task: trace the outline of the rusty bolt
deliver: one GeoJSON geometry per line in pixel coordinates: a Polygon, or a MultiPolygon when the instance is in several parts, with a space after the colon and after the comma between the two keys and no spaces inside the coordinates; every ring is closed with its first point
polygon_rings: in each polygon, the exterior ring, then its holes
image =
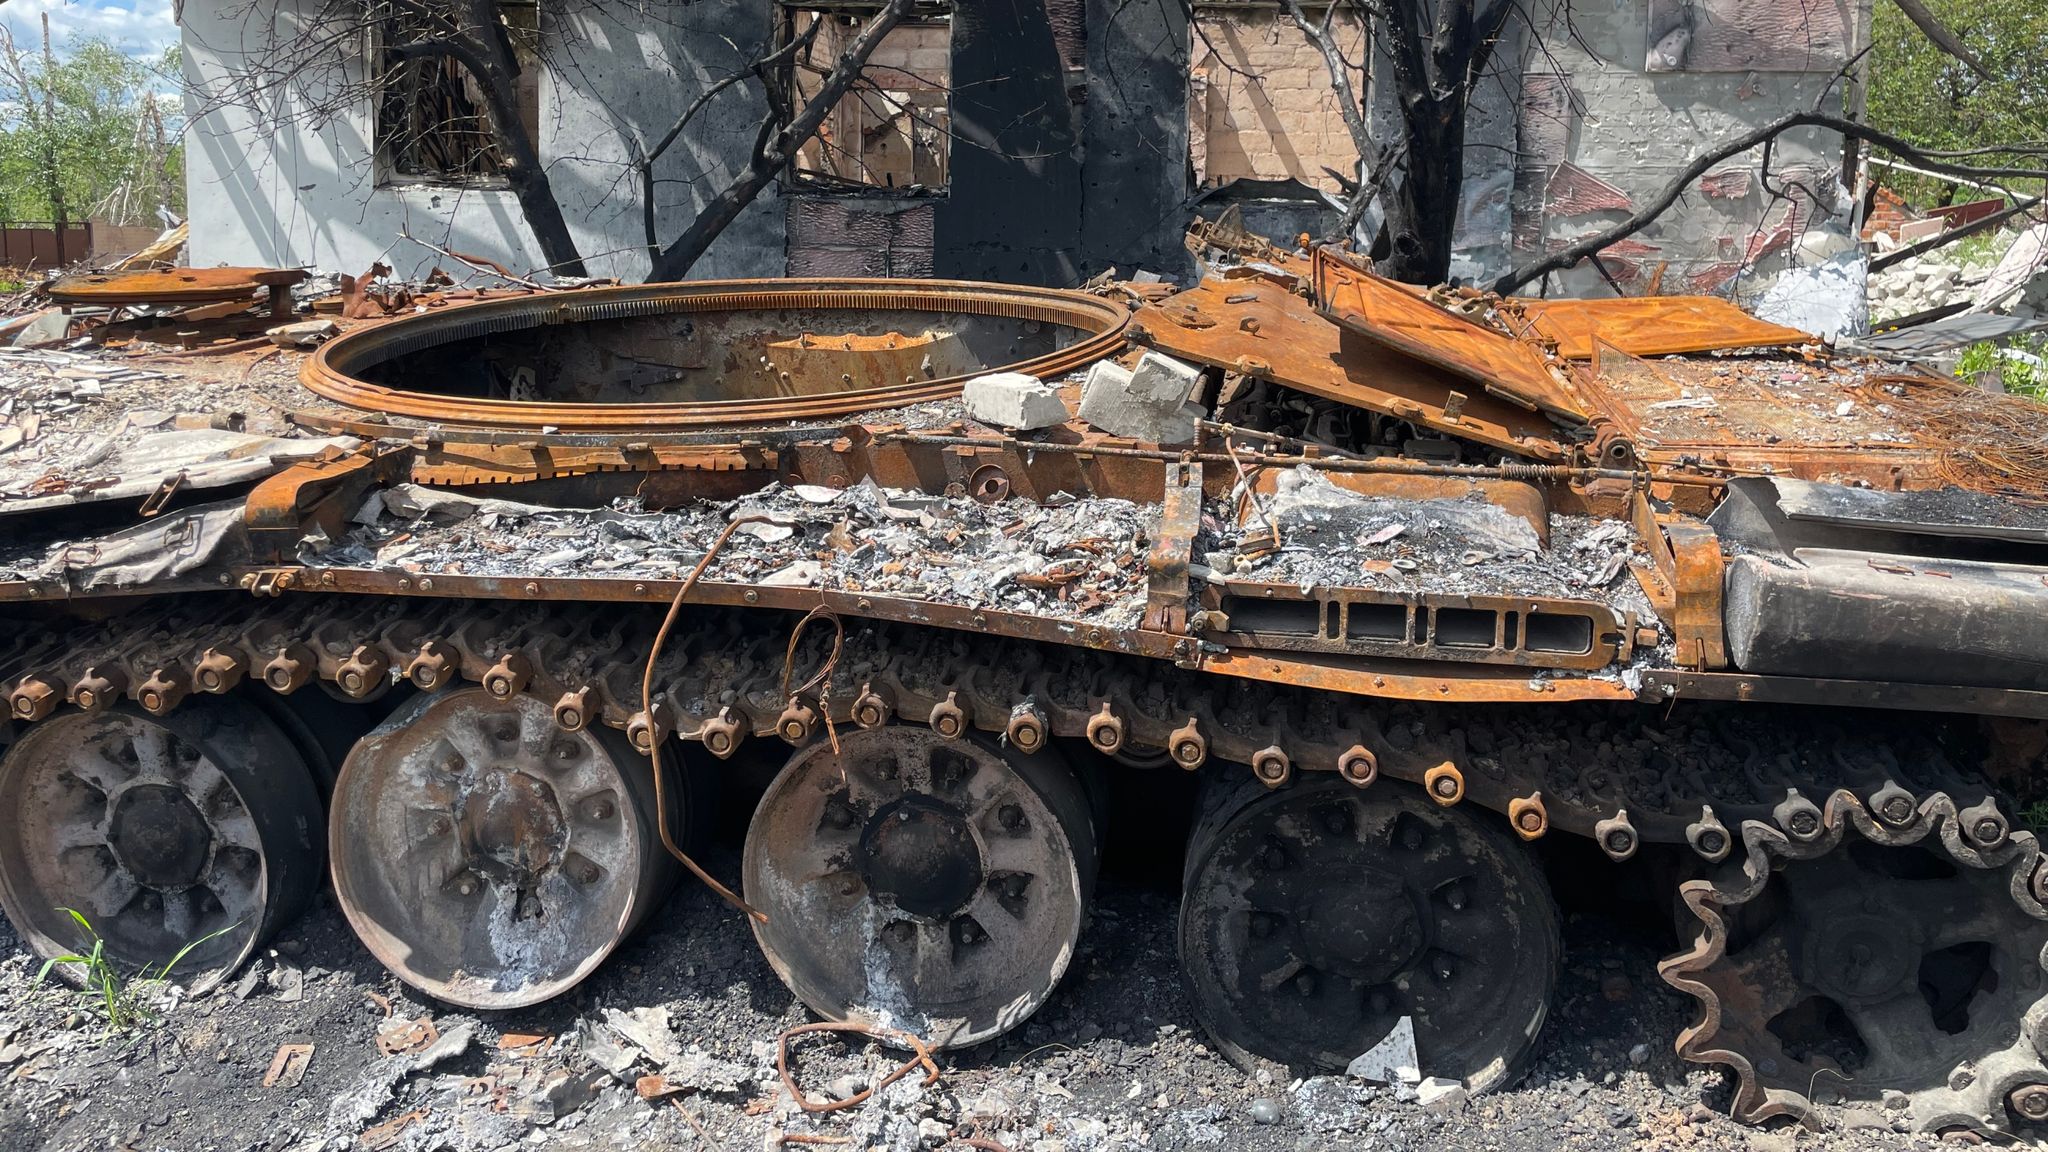
{"type": "Polygon", "coordinates": [[[570,860],[565,871],[578,883],[586,885],[596,883],[602,876],[602,869],[595,862],[581,856],[577,856],[570,860]]]}
{"type": "Polygon", "coordinates": [[[10,712],[17,719],[24,721],[40,720],[52,712],[61,698],[58,688],[49,681],[41,677],[35,677],[17,686],[10,694],[10,712]]]}
{"type": "Polygon", "coordinates": [[[1981,849],[1992,849],[2005,842],[2009,834],[2009,825],[1997,808],[1996,802],[1988,797],[1979,803],[1964,809],[1958,815],[1958,822],[1974,845],[1981,849]]]}
{"type": "Polygon", "coordinates": [[[1964,1091],[1971,1087],[1977,1080],[1977,1071],[1973,1063],[1969,1061],[1964,1061],[1951,1070],[1948,1079],[1948,1086],[1953,1091],[1959,1092],[1964,1091]]]}
{"type": "Polygon", "coordinates": [[[1801,795],[1797,789],[1788,789],[1786,796],[1773,810],[1773,818],[1784,831],[1796,840],[1809,841],[1817,839],[1825,830],[1821,810],[1801,795]]]}
{"type": "Polygon", "coordinates": [[[616,809],[610,799],[601,797],[591,802],[586,813],[591,820],[610,820],[615,814],[616,809]]]}
{"type": "Polygon", "coordinates": [[[1701,857],[1711,862],[1717,862],[1725,858],[1732,849],[1732,838],[1724,824],[1717,817],[1710,806],[1704,806],[1700,820],[1688,825],[1686,835],[1688,842],[1701,857]]]}
{"type": "Polygon", "coordinates": [[[722,709],[719,715],[705,722],[700,732],[699,737],[707,750],[720,759],[729,758],[737,749],[744,733],[737,720],[733,718],[730,709],[722,709]]]}
{"type": "Polygon", "coordinates": [[[1170,733],[1168,748],[1172,759],[1183,768],[1191,771],[1199,768],[1207,757],[1207,743],[1199,728],[1198,720],[1191,716],[1186,724],[1170,733]]]}
{"type": "Polygon", "coordinates": [[[852,717],[857,725],[866,729],[877,728],[888,722],[893,710],[888,698],[869,685],[865,685],[852,707],[852,717]]]}
{"type": "Polygon", "coordinates": [[[1547,811],[1541,791],[1537,791],[1525,798],[1514,798],[1509,801],[1508,814],[1512,827],[1518,836],[1526,841],[1532,841],[1544,835],[1548,828],[1547,811]]]}
{"type": "Polygon", "coordinates": [[[1021,751],[1028,753],[1035,752],[1044,746],[1047,738],[1047,724],[1043,714],[1033,703],[1025,702],[1014,707],[1004,734],[1009,742],[1021,751]]]}
{"type": "Polygon", "coordinates": [[[1291,762],[1285,751],[1275,744],[1258,751],[1253,755],[1252,766],[1255,775],[1269,790],[1283,786],[1290,780],[1292,769],[1291,762]]]}
{"type": "Polygon", "coordinates": [[[245,676],[247,668],[246,662],[238,653],[217,648],[208,648],[195,666],[194,681],[201,691],[211,694],[220,694],[228,692],[238,685],[245,676]]]}
{"type": "Polygon", "coordinates": [[[2048,1084],[2029,1084],[2013,1089],[2008,1098],[2008,1102],[2015,1113],[2031,1121],[2040,1121],[2048,1118],[2048,1084]]]}
{"type": "Polygon", "coordinates": [[[656,745],[667,737],[671,729],[670,717],[666,703],[657,701],[652,711],[638,711],[629,719],[626,730],[629,741],[636,751],[643,755],[650,755],[656,745]]]}
{"type": "Polygon", "coordinates": [[[1424,775],[1424,785],[1432,800],[1441,806],[1449,807],[1461,801],[1465,794],[1465,785],[1462,775],[1453,763],[1446,761],[1428,770],[1424,775]]]}
{"type": "Polygon", "coordinates": [[[1125,723],[1115,715],[1110,704],[1104,701],[1099,712],[1089,719],[1086,729],[1086,736],[1092,746],[1106,754],[1113,754],[1121,748],[1125,737],[1125,723]]]}
{"type": "Polygon", "coordinates": [[[462,896],[467,897],[475,895],[478,890],[478,884],[473,876],[465,874],[456,881],[456,890],[462,896]]]}
{"type": "Polygon", "coordinates": [[[10,711],[16,719],[26,722],[38,721],[50,715],[62,699],[61,691],[55,683],[41,676],[30,678],[16,687],[10,695],[10,711]]]}
{"type": "Polygon", "coordinates": [[[1887,781],[1871,795],[1868,806],[1882,822],[1897,827],[1903,827],[1912,821],[1916,813],[1916,806],[1910,793],[1894,781],[1887,781]]]}
{"type": "Polygon", "coordinates": [[[979,924],[969,918],[963,918],[957,923],[956,932],[957,937],[962,945],[971,945],[979,943],[986,939],[986,934],[979,924]]]}
{"type": "Polygon", "coordinates": [[[824,823],[837,830],[847,830],[852,828],[858,815],[842,800],[834,796],[825,803],[823,814],[824,823]]]}
{"type": "Polygon", "coordinates": [[[900,944],[908,944],[915,938],[916,930],[914,925],[906,920],[897,920],[889,923],[884,930],[885,934],[894,942],[900,944]]]}
{"type": "Polygon", "coordinates": [[[174,665],[169,667],[157,669],[137,690],[137,699],[146,710],[153,714],[161,715],[175,708],[189,692],[189,685],[183,670],[174,665]]]}
{"type": "Polygon", "coordinates": [[[933,731],[948,739],[958,738],[964,733],[966,722],[964,713],[957,703],[957,693],[949,692],[947,698],[934,706],[929,715],[928,722],[933,731]]]}
{"type": "MultiPolygon", "coordinates": [[[[2036,865],[2029,882],[2030,892],[2037,903],[2048,905],[2048,860],[2043,860],[2036,865]]],[[[2048,1049],[2044,1049],[2044,1055],[2048,1055],[2048,1049]]],[[[2048,1041],[2048,1036],[2044,1036],[2044,1041],[2048,1041]]]]}
{"type": "Polygon", "coordinates": [[[119,668],[100,669],[96,667],[88,670],[72,688],[70,695],[72,702],[87,712],[100,711],[112,706],[127,686],[127,675],[119,668]]]}
{"type": "Polygon", "coordinates": [[[1341,777],[1355,786],[1362,788],[1370,786],[1377,779],[1378,767],[1376,755],[1362,744],[1354,745],[1339,757],[1337,769],[1341,777]]]}
{"type": "Polygon", "coordinates": [[[1616,862],[1625,861],[1634,855],[1639,845],[1638,837],[1625,809],[1621,810],[1613,817],[1596,822],[1594,831],[1596,841],[1605,853],[1616,862]]]}
{"type": "Polygon", "coordinates": [[[433,580],[429,577],[421,577],[418,581],[418,589],[422,592],[432,592],[434,585],[433,580]]]}
{"type": "Polygon", "coordinates": [[[458,664],[456,653],[448,646],[438,641],[425,642],[408,663],[404,671],[418,689],[431,691],[447,683],[458,664]]]}
{"type": "Polygon", "coordinates": [[[1304,970],[1296,975],[1292,983],[1296,992],[1305,998],[1314,996],[1318,988],[1318,982],[1314,973],[1308,970],[1304,970]]]}
{"type": "Polygon", "coordinates": [[[1015,803],[1005,803],[998,808],[997,815],[998,823],[1007,831],[1016,832],[1023,828],[1025,819],[1022,807],[1015,803]]]}
{"type": "Polygon", "coordinates": [[[564,692],[553,707],[553,714],[556,725],[565,732],[579,732],[587,726],[595,709],[595,694],[591,687],[585,686],[564,692]]]}
{"type": "Polygon", "coordinates": [[[532,678],[532,664],[523,653],[515,650],[504,653],[493,667],[485,673],[482,683],[487,692],[497,699],[508,699],[522,692],[532,678]]]}
{"type": "Polygon", "coordinates": [[[335,681],[345,694],[354,698],[363,698],[375,691],[383,682],[389,668],[389,661],[380,651],[368,645],[359,645],[337,671],[335,681]]]}
{"type": "Polygon", "coordinates": [[[263,680],[271,689],[281,694],[289,694],[296,691],[310,681],[316,665],[311,653],[301,645],[292,645],[279,649],[266,663],[262,671],[263,680]]]}
{"type": "Polygon", "coordinates": [[[524,591],[530,596],[539,596],[542,590],[540,585],[536,582],[530,581],[524,584],[524,591]]]}
{"type": "Polygon", "coordinates": [[[776,729],[779,736],[793,746],[801,747],[810,740],[817,722],[817,714],[810,706],[793,698],[777,719],[776,729]]]}
{"type": "Polygon", "coordinates": [[[452,830],[452,822],[446,816],[437,816],[429,823],[428,834],[435,836],[445,836],[452,830]]]}

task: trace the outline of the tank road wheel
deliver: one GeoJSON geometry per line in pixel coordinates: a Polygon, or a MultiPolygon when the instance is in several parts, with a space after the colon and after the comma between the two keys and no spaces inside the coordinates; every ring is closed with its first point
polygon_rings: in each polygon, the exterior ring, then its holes
{"type": "Polygon", "coordinates": [[[779,977],[812,1009],[830,1020],[858,1020],[911,1031],[938,1047],[970,1046],[1019,1025],[1044,1003],[1068,966],[1080,930],[1098,861],[1087,793],[1066,766],[1047,752],[1026,754],[973,735],[949,740],[923,727],[892,726],[840,734],[840,753],[816,742],[793,757],[767,790],[751,822],[744,855],[745,894],[768,918],[755,926],[756,937],[779,977]]]}
{"type": "Polygon", "coordinates": [[[45,956],[90,949],[91,940],[63,909],[75,909],[88,920],[114,959],[130,966],[160,965],[198,941],[170,975],[200,990],[219,982],[276,929],[302,909],[319,884],[321,857],[319,799],[303,759],[276,724],[242,700],[195,699],[160,717],[123,702],[106,711],[66,713],[33,725],[0,762],[0,906],[32,947],[45,956]]]}
{"type": "Polygon", "coordinates": [[[363,739],[346,759],[336,783],[330,825],[333,877],[340,904],[364,945],[402,980],[438,999],[469,1007],[499,1009],[530,1005],[557,995],[584,979],[665,896],[675,876],[670,858],[658,841],[651,775],[622,735],[598,725],[571,734],[556,727],[549,704],[523,694],[500,700],[478,686],[416,697],[363,739]]]}
{"type": "Polygon", "coordinates": [[[1809,1117],[1815,1097],[1877,1100],[1886,1091],[1904,1092],[1915,1129],[2002,1130],[2048,1117],[2048,915],[2029,886],[2039,857],[2032,834],[1986,829],[1997,846],[1984,851],[1961,842],[1952,805],[1937,815],[1923,806],[1910,823],[1874,824],[1846,791],[1829,800],[1826,823],[1804,844],[1756,820],[1743,825],[1749,858],[1716,879],[1688,881],[1680,890],[1694,917],[1695,946],[1659,966],[1667,982],[1698,1000],[1699,1016],[1679,1039],[1678,1050],[1687,1060],[1731,1066],[1738,1080],[1732,1115],[1747,1124],[1781,1116],[1809,1117]]]}
{"type": "Polygon", "coordinates": [[[1331,773],[1270,792],[1242,768],[1205,784],[1201,817],[1190,843],[1179,932],[1182,964],[1197,1014],[1223,1052],[1243,1066],[1263,1057],[1303,1071],[1338,1071],[1387,1036],[1403,1015],[1412,1019],[1422,1071],[1460,1079],[1474,1092],[1506,1086],[1519,1075],[1545,1020],[1561,963],[1557,914],[1542,873],[1523,847],[1462,808],[1441,808],[1416,790],[1389,785],[1364,792],[1331,773]]]}

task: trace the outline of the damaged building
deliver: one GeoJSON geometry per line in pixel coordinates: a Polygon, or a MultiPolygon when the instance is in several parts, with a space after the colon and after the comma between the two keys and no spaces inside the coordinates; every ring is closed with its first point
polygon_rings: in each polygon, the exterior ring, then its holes
{"type": "MultiPolygon", "coordinates": [[[[1328,231],[1358,162],[1323,60],[1282,9],[1263,3],[1126,4],[1081,0],[1010,6],[933,1],[892,32],[868,63],[865,87],[841,103],[795,165],[726,229],[693,271],[694,276],[883,275],[1073,285],[1109,267],[1188,275],[1182,237],[1190,220],[1238,204],[1250,229],[1276,236],[1328,231]]],[[[374,29],[338,37],[330,63],[283,80],[265,71],[325,8],[315,0],[187,0],[180,13],[191,116],[188,163],[193,262],[357,270],[385,258],[403,275],[422,274],[438,257],[405,236],[527,269],[542,262],[514,196],[502,183],[462,82],[381,49],[374,29]]],[[[1867,3],[1626,0],[1613,5],[1541,4],[1515,22],[1473,109],[1455,275],[1485,276],[1625,219],[1707,147],[1794,110],[1860,106],[1853,62],[1869,35],[1867,3]]],[[[656,11],[623,0],[503,1],[526,56],[517,95],[575,239],[593,274],[639,279],[650,265],[635,158],[713,88],[680,140],[654,164],[654,235],[671,240],[744,164],[769,106],[758,82],[721,83],[817,22],[814,59],[825,60],[873,6],[729,0],[656,11]]],[[[1755,152],[1708,172],[1660,221],[1564,278],[1571,292],[1755,292],[1788,263],[1818,263],[1854,244],[1841,141],[1829,133],[1791,132],[1776,142],[1768,172],[1755,152]]],[[[1392,97],[1362,19],[1339,10],[1328,26],[1359,67],[1352,81],[1379,108],[1392,97]]]]}

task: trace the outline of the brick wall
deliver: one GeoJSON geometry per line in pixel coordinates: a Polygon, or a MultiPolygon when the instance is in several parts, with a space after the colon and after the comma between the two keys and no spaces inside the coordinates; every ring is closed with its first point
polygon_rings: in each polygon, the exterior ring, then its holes
{"type": "MultiPolygon", "coordinates": [[[[1293,178],[1334,191],[1338,186],[1323,168],[1354,174],[1358,160],[1322,56],[1285,14],[1270,10],[1198,6],[1192,52],[1189,110],[1192,159],[1198,182],[1209,187],[1242,177],[1293,178]]],[[[1341,11],[1332,23],[1347,59],[1364,64],[1366,32],[1356,15],[1341,11]]],[[[1364,96],[1363,68],[1352,75],[1354,91],[1364,96]]]]}

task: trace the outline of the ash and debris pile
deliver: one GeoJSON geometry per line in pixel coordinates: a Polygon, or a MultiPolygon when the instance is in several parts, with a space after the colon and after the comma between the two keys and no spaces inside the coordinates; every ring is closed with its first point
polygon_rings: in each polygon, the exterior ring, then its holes
{"type": "Polygon", "coordinates": [[[131,406],[141,384],[175,382],[175,374],[128,366],[90,354],[53,350],[32,351],[0,350],[0,501],[48,496],[91,481],[98,466],[131,434],[172,426],[176,412],[131,406]]]}
{"type": "Polygon", "coordinates": [[[1255,497],[1240,523],[1225,510],[1212,509],[1197,547],[1214,578],[1294,584],[1302,588],[1367,588],[1397,592],[1591,599],[1649,620],[1655,616],[1630,569],[1651,564],[1626,521],[1551,515],[1547,543],[1527,520],[1478,495],[1457,499],[1398,499],[1352,493],[1305,464],[1280,476],[1272,498],[1255,497]]]}
{"type": "Polygon", "coordinates": [[[1056,499],[1040,504],[1018,498],[992,503],[883,488],[869,480],[849,488],[776,484],[738,500],[650,512],[632,499],[604,508],[556,508],[400,485],[373,494],[354,516],[354,526],[341,540],[309,540],[304,559],[315,564],[485,576],[551,576],[569,573],[678,580],[700,562],[729,523],[740,523],[702,578],[712,581],[878,593],[973,608],[998,608],[1130,628],[1141,618],[1146,579],[1147,528],[1157,508],[1113,498],[1056,499]]]}

